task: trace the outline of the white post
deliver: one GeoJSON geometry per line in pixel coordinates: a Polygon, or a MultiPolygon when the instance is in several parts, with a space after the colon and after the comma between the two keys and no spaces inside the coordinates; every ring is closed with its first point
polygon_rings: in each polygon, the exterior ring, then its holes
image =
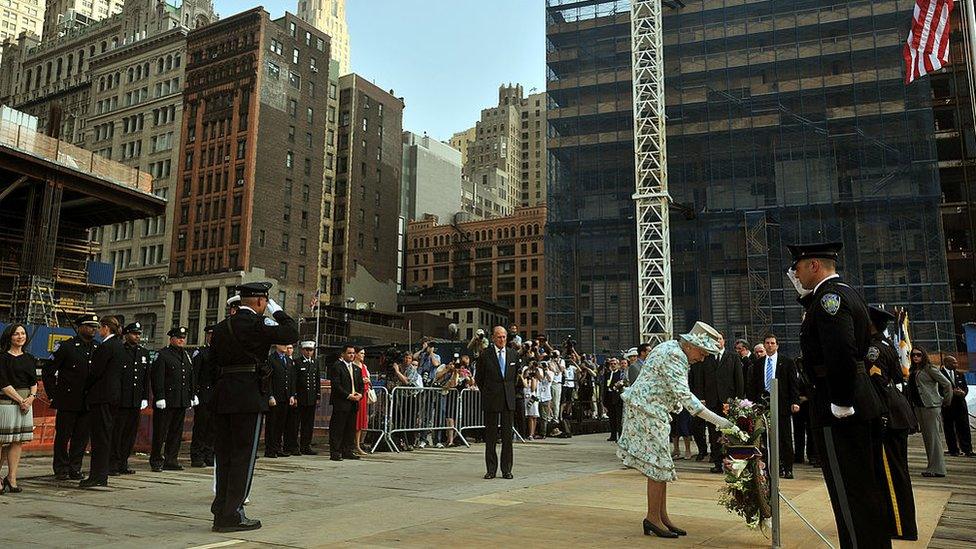
{"type": "Polygon", "coordinates": [[[770,494],[769,501],[771,508],[771,520],[772,524],[771,547],[777,549],[781,547],[779,496],[779,413],[778,380],[774,377],[771,381],[769,416],[770,422],[767,437],[769,460],[767,464],[767,471],[770,483],[770,494]]]}
{"type": "Polygon", "coordinates": [[[976,12],[974,12],[974,0],[965,0],[966,31],[969,43],[969,53],[970,67],[968,67],[968,72],[972,72],[976,63],[976,12]]]}
{"type": "Polygon", "coordinates": [[[317,298],[315,306],[316,308],[316,317],[315,334],[316,356],[316,360],[318,359],[318,355],[317,351],[320,344],[319,337],[320,339],[320,319],[321,299],[321,295],[320,290],[317,290],[317,298]]]}

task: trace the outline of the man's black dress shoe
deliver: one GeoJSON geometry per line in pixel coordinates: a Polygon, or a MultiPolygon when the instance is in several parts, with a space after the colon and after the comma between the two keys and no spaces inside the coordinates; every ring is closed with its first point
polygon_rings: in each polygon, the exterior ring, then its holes
{"type": "Polygon", "coordinates": [[[487,480],[496,478],[496,473],[492,472],[489,472],[485,474],[483,478],[487,480]]]}
{"type": "Polygon", "coordinates": [[[503,473],[503,475],[502,475],[504,479],[513,479],[513,474],[511,473],[503,473]]]}
{"type": "Polygon", "coordinates": [[[70,479],[69,478],[69,474],[67,473],[59,473],[55,474],[55,480],[61,481],[70,479]]]}
{"type": "Polygon", "coordinates": [[[164,464],[162,468],[163,470],[174,471],[183,471],[184,469],[182,466],[177,463],[173,464],[164,464]]]}
{"type": "Polygon", "coordinates": [[[205,466],[205,464],[201,461],[191,461],[191,467],[196,468],[201,468],[205,466]]]}
{"type": "Polygon", "coordinates": [[[719,474],[724,472],[724,468],[720,465],[716,465],[709,469],[709,472],[719,474]]]}
{"type": "Polygon", "coordinates": [[[306,455],[317,455],[318,453],[317,451],[313,450],[310,448],[306,448],[301,450],[301,454],[306,455]]]}
{"type": "Polygon", "coordinates": [[[239,524],[223,525],[214,524],[212,527],[212,531],[217,532],[231,532],[253,530],[261,528],[261,522],[258,520],[245,518],[239,524]]]}
{"type": "Polygon", "coordinates": [[[162,466],[156,465],[155,466],[151,466],[151,471],[154,472],[160,472],[163,470],[162,466]]]}
{"type": "Polygon", "coordinates": [[[110,476],[120,476],[121,474],[121,472],[117,471],[111,471],[107,474],[110,476]]]}
{"type": "Polygon", "coordinates": [[[73,480],[80,480],[84,478],[84,475],[79,471],[72,471],[68,473],[68,477],[73,480]]]}
{"type": "Polygon", "coordinates": [[[344,459],[358,460],[361,459],[360,456],[353,454],[349,453],[351,454],[343,454],[342,457],[344,459]]]}
{"type": "Polygon", "coordinates": [[[89,488],[98,486],[103,487],[107,487],[108,485],[107,479],[94,479],[90,477],[89,478],[81,480],[78,487],[81,488],[89,488]]]}
{"type": "Polygon", "coordinates": [[[126,467],[126,468],[119,471],[121,472],[119,473],[128,475],[132,474],[136,474],[135,470],[128,467],[126,467]]]}
{"type": "Polygon", "coordinates": [[[343,458],[341,456],[337,455],[330,455],[330,460],[333,461],[342,461],[343,458]]]}

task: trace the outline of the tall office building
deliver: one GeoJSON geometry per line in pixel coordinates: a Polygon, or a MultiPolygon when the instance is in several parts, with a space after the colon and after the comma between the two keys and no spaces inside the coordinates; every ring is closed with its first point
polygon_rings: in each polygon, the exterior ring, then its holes
{"type": "Polygon", "coordinates": [[[408,222],[421,219],[427,214],[435,215],[444,223],[452,222],[455,214],[461,210],[462,181],[461,177],[461,155],[457,150],[426,135],[420,135],[405,130],[402,135],[403,139],[403,158],[401,194],[401,214],[408,222]]]}
{"type": "Polygon", "coordinates": [[[329,37],[289,12],[274,21],[262,8],[254,8],[188,34],[186,80],[183,95],[182,152],[173,199],[176,209],[171,248],[169,293],[167,297],[168,325],[183,325],[189,328],[188,342],[201,341],[203,328],[223,317],[224,302],[237,283],[258,279],[274,281],[272,295],[290,315],[301,314],[318,288],[320,277],[317,250],[321,238],[325,135],[316,129],[324,123],[327,108],[329,37]]]}
{"type": "MultiPolygon", "coordinates": [[[[15,40],[23,31],[37,36],[41,36],[45,7],[42,0],[4,0],[0,5],[0,43],[8,39],[15,40]]],[[[2,48],[0,48],[0,57],[3,53],[2,48]]]]}
{"type": "MultiPolygon", "coordinates": [[[[124,0],[47,0],[44,10],[43,27],[41,36],[44,41],[53,40],[76,28],[88,26],[95,22],[122,12],[124,0]]],[[[151,15],[155,10],[151,8],[149,2],[145,2],[141,8],[143,15],[151,15]]],[[[191,8],[196,3],[190,0],[191,8]]]]}
{"type": "Polygon", "coordinates": [[[402,155],[402,127],[403,99],[381,89],[357,74],[353,73],[339,77],[339,103],[338,156],[332,241],[332,276],[329,286],[330,299],[333,305],[350,305],[391,312],[396,310],[396,296],[403,278],[403,239],[406,226],[400,210],[402,155]]]}
{"type": "Polygon", "coordinates": [[[338,62],[338,76],[342,76],[351,72],[349,36],[345,11],[345,0],[298,0],[298,16],[330,36],[332,45],[331,57],[338,62]]]}
{"type": "Polygon", "coordinates": [[[468,146],[476,138],[476,128],[474,127],[469,128],[469,129],[453,134],[449,141],[450,146],[461,152],[461,162],[462,166],[467,165],[468,153],[468,146]]]}
{"type": "MultiPolygon", "coordinates": [[[[669,187],[673,199],[671,233],[674,329],[681,332],[699,318],[711,322],[731,337],[759,338],[772,330],[787,348],[796,347],[801,310],[784,272],[791,265],[785,244],[838,239],[846,244],[840,266],[847,281],[862,290],[869,302],[907,308],[913,321],[914,340],[932,348],[953,348],[945,252],[939,217],[940,186],[934,134],[931,79],[904,86],[901,50],[913,3],[890,0],[863,2],[763,1],[732,5],[720,0],[707,0],[664,11],[669,187]]],[[[634,180],[629,2],[589,2],[547,1],[548,82],[551,174],[546,248],[548,279],[547,321],[551,337],[574,334],[585,347],[616,349],[633,345],[636,335],[634,180]]]]}

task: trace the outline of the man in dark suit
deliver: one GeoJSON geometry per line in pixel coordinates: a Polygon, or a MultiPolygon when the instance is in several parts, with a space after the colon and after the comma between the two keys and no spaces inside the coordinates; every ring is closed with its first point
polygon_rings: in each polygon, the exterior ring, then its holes
{"type": "Polygon", "coordinates": [[[112,451],[111,440],[113,429],[114,410],[120,400],[122,364],[127,360],[126,352],[120,338],[121,328],[117,319],[111,315],[100,319],[99,331],[103,338],[101,345],[92,354],[91,367],[86,385],[85,404],[91,415],[91,468],[88,477],[80,481],[79,488],[88,488],[108,485],[109,463],[112,451]]]}
{"type": "Polygon", "coordinates": [[[956,357],[947,354],[943,359],[940,371],[952,384],[953,395],[949,405],[942,408],[944,432],[948,450],[947,455],[957,456],[961,453],[968,457],[976,457],[973,451],[966,400],[969,389],[964,373],[958,371],[956,357]]]}
{"type": "Polygon", "coordinates": [[[882,462],[881,425],[882,406],[869,378],[864,362],[871,341],[869,312],[863,296],[840,278],[835,269],[842,247],[841,242],[789,246],[794,265],[788,274],[806,308],[800,328],[800,341],[804,368],[814,389],[811,401],[811,425],[823,466],[824,478],[835,516],[841,548],[868,547],[883,549],[891,547],[891,535],[884,514],[883,486],[879,481],[878,468],[882,462]]]}
{"type": "Polygon", "coordinates": [[[100,325],[97,315],[85,313],[75,319],[76,336],[55,345],[50,362],[43,370],[44,389],[52,408],[56,409],[55,436],[52,464],[56,480],[79,480],[83,478],[81,467],[90,432],[90,417],[84,405],[85,386],[90,368],[92,352],[99,346],[92,338],[100,325]]]}
{"type": "Polygon", "coordinates": [[[779,451],[780,459],[780,478],[793,479],[793,457],[794,453],[792,416],[800,410],[798,387],[798,376],[794,360],[778,352],[778,341],[775,335],[769,334],[764,339],[765,356],[761,362],[757,361],[748,380],[747,397],[755,402],[763,402],[768,406],[770,398],[770,389],[774,378],[778,380],[779,451]]]}
{"type": "Polygon", "coordinates": [[[277,345],[275,351],[270,354],[267,360],[272,373],[271,378],[271,395],[269,399],[269,410],[266,417],[265,428],[265,458],[287,457],[291,455],[290,449],[284,447],[285,429],[290,408],[295,405],[295,390],[294,369],[289,350],[292,345],[277,345]]]}
{"type": "Polygon", "coordinates": [[[212,350],[218,371],[214,387],[212,405],[215,435],[214,446],[216,473],[216,494],[210,510],[214,517],[212,531],[227,532],[250,530],[261,528],[261,521],[247,518],[242,505],[250,488],[261,423],[261,413],[268,409],[268,393],[266,365],[265,359],[272,344],[286,344],[298,339],[297,325],[268,294],[273,284],[266,282],[252,282],[236,287],[240,297],[240,306],[236,313],[227,317],[214,328],[212,350]],[[264,316],[266,311],[273,316],[273,320],[264,316]]]}
{"type": "Polygon", "coordinates": [[[346,459],[359,460],[359,456],[353,453],[356,419],[359,407],[363,398],[364,387],[361,372],[353,363],[357,350],[355,346],[346,343],[343,348],[340,358],[329,369],[329,377],[331,385],[330,403],[333,407],[329,430],[330,448],[330,460],[339,461],[346,459]]]}
{"type": "Polygon", "coordinates": [[[495,326],[492,333],[492,344],[479,355],[475,382],[481,393],[485,428],[485,450],[486,470],[485,479],[492,479],[496,477],[498,466],[498,458],[496,448],[499,436],[499,424],[501,428],[501,467],[503,478],[512,479],[513,455],[513,416],[515,408],[515,382],[521,365],[516,351],[506,345],[508,336],[507,330],[501,326],[495,326]]]}
{"type": "Polygon", "coordinates": [[[206,345],[194,352],[191,358],[198,403],[194,406],[193,415],[193,425],[190,454],[192,467],[214,466],[213,448],[214,438],[212,400],[213,386],[216,376],[216,366],[213,358],[211,345],[214,326],[210,325],[204,328],[206,345]]]}
{"type": "Polygon", "coordinates": [[[622,428],[623,406],[621,395],[624,389],[628,385],[629,377],[627,369],[628,365],[626,361],[614,357],[607,360],[609,371],[606,378],[606,384],[603,388],[603,402],[609,416],[610,432],[607,441],[616,442],[622,428]]]}
{"type": "MultiPolygon", "coordinates": [[[[745,395],[742,363],[740,358],[737,354],[726,351],[724,336],[720,335],[718,342],[720,349],[719,354],[706,357],[699,368],[691,370],[690,382],[692,389],[709,410],[724,417],[723,406],[730,397],[741,397],[745,395]]],[[[714,473],[720,473],[724,472],[722,464],[723,457],[722,448],[719,439],[721,435],[713,424],[707,423],[710,446],[710,455],[713,466],[710,471],[714,473]]]]}

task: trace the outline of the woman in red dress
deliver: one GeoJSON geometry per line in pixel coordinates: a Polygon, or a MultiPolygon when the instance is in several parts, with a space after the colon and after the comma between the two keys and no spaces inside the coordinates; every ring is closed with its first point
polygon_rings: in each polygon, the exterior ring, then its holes
{"type": "Polygon", "coordinates": [[[366,396],[371,388],[370,377],[368,370],[365,364],[365,349],[358,349],[354,362],[360,369],[363,380],[363,398],[360,400],[356,423],[355,447],[354,452],[360,455],[367,455],[361,446],[363,434],[368,425],[369,415],[369,404],[366,396]]]}

